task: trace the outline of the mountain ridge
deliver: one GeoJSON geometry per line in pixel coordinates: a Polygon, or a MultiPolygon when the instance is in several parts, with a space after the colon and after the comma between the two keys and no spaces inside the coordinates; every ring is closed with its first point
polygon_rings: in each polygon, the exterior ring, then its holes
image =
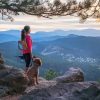
{"type": "MultiPolygon", "coordinates": [[[[79,36],[75,36],[71,35],[71,37],[67,37],[59,38],[55,40],[49,41],[45,41],[37,42],[33,43],[33,54],[39,57],[44,60],[43,65],[43,70],[41,71],[42,77],[44,72],[44,71],[50,68],[54,68],[53,69],[61,74],[63,74],[65,69],[69,69],[67,68],[74,66],[76,67],[77,66],[83,69],[86,73],[86,80],[99,80],[100,70],[99,71],[100,65],[100,46],[99,48],[100,42],[100,37],[91,37],[79,36]],[[90,75],[87,74],[90,73],[90,75]],[[64,67],[63,65],[64,63],[64,67]]],[[[3,54],[5,58],[8,65],[13,65],[17,67],[21,66],[23,68],[25,66],[23,61],[18,58],[19,55],[22,55],[20,50],[18,50],[18,46],[17,41],[10,42],[2,43],[0,45],[0,50],[3,54]],[[6,52],[11,51],[8,53],[6,52]],[[8,59],[11,58],[10,60],[8,59]]]]}

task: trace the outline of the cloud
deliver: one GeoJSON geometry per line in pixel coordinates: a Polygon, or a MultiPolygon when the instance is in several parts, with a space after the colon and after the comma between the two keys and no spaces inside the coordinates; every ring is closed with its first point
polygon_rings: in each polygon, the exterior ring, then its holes
{"type": "Polygon", "coordinates": [[[0,30],[9,30],[14,29],[21,30],[24,26],[25,25],[30,25],[33,32],[41,31],[45,31],[60,30],[70,30],[77,29],[75,30],[84,29],[89,29],[87,28],[94,29],[100,29],[100,23],[97,23],[95,19],[88,19],[88,21],[86,21],[86,22],[82,24],[83,23],[79,23],[79,19],[78,18],[67,16],[69,17],[54,17],[53,19],[49,19],[34,17],[32,16],[23,15],[19,16],[14,16],[15,20],[14,22],[1,21],[0,26],[0,30]]]}

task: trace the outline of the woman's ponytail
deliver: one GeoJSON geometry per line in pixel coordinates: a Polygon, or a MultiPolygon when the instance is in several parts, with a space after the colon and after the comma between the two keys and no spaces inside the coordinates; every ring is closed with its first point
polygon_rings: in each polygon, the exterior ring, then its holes
{"type": "Polygon", "coordinates": [[[26,32],[24,29],[21,31],[21,41],[24,41],[25,40],[26,32]]]}

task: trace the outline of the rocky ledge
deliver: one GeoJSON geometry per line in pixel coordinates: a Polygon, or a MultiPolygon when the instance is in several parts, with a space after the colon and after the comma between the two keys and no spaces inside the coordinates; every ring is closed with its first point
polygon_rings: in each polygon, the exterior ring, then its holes
{"type": "Polygon", "coordinates": [[[25,91],[26,87],[27,89],[28,79],[25,74],[23,70],[12,67],[8,67],[10,66],[0,64],[0,97],[10,94],[23,93],[21,92],[25,91]]]}
{"type": "Polygon", "coordinates": [[[74,83],[57,83],[56,85],[47,87],[45,88],[40,88],[31,90],[30,92],[23,95],[19,97],[19,100],[100,100],[100,84],[99,84],[95,82],[76,82],[74,83]]]}
{"type": "Polygon", "coordinates": [[[28,86],[28,79],[23,70],[12,67],[3,64],[3,63],[1,64],[0,65],[0,100],[100,100],[100,84],[97,82],[84,82],[84,74],[82,70],[78,68],[71,68],[62,76],[60,76],[50,81],[45,80],[45,79],[40,77],[39,80],[39,85],[35,86],[28,86]]]}
{"type": "Polygon", "coordinates": [[[0,54],[0,64],[4,64],[4,60],[1,53],[0,54]]]}
{"type": "Polygon", "coordinates": [[[40,85],[39,85],[35,87],[31,87],[26,89],[25,94],[19,97],[19,100],[100,100],[100,84],[97,82],[84,82],[84,78],[82,70],[78,68],[74,69],[76,68],[71,68],[62,76],[60,76],[54,79],[55,80],[48,81],[44,79],[40,79],[40,85]]]}

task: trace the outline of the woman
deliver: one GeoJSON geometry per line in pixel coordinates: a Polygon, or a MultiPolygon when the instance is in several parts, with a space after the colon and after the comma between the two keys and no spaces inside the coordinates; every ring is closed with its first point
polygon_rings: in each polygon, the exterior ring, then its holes
{"type": "Polygon", "coordinates": [[[31,31],[29,26],[25,26],[23,31],[21,35],[21,39],[24,41],[23,45],[24,43],[23,50],[22,51],[23,55],[26,65],[25,73],[26,72],[27,73],[29,66],[30,68],[30,64],[32,57],[32,40],[30,34],[31,31]],[[25,45],[26,43],[26,47],[25,45]]]}

